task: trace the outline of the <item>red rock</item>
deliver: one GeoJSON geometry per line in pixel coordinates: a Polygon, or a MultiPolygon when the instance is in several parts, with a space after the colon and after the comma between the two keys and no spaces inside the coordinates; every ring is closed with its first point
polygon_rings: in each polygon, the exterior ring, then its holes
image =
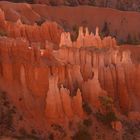
{"type": "Polygon", "coordinates": [[[129,112],[128,117],[130,120],[136,121],[140,121],[140,112],[139,112],[131,111],[133,112],[129,112]]]}
{"type": "Polygon", "coordinates": [[[74,111],[74,115],[75,114],[80,117],[82,118],[84,115],[83,108],[82,107],[83,101],[82,103],[82,98],[80,90],[78,89],[76,94],[77,95],[73,97],[72,100],[72,107],[74,111]]]}
{"type": "Polygon", "coordinates": [[[60,98],[59,88],[57,87],[58,77],[56,76],[51,76],[49,79],[49,89],[47,93],[46,102],[46,109],[45,107],[46,115],[47,119],[51,119],[54,120],[58,119],[58,120],[64,117],[64,114],[62,106],[61,97],[60,98]]]}
{"type": "Polygon", "coordinates": [[[85,28],[85,34],[82,26],[81,28],[80,26],[79,30],[78,37],[76,41],[74,42],[71,41],[70,35],[69,31],[68,33],[64,32],[61,34],[60,45],[59,43],[60,47],[62,46],[73,47],[77,48],[84,47],[96,47],[101,48],[105,47],[105,48],[107,47],[112,48],[118,46],[116,45],[116,41],[115,39],[110,37],[111,36],[107,37],[105,37],[102,41],[99,35],[99,29],[97,26],[96,31],[95,37],[94,34],[92,32],[89,34],[88,28],[85,28]]]}
{"type": "Polygon", "coordinates": [[[122,130],[122,123],[119,121],[115,121],[111,123],[113,129],[114,129],[119,132],[123,131],[122,130]]]}
{"type": "Polygon", "coordinates": [[[108,94],[106,93],[107,92],[103,90],[100,85],[98,77],[98,70],[99,69],[95,68],[93,70],[93,76],[94,74],[93,78],[88,80],[89,81],[84,82],[83,87],[83,95],[84,97],[87,101],[88,102],[94,107],[92,108],[98,108],[100,105],[98,97],[101,96],[108,94]]]}
{"type": "Polygon", "coordinates": [[[1,9],[0,13],[1,17],[1,22],[0,27],[3,28],[6,33],[7,36],[10,37],[14,38],[21,37],[25,38],[31,42],[42,42],[40,43],[44,46],[46,40],[48,40],[48,41],[58,45],[60,41],[60,36],[62,31],[63,31],[61,27],[55,22],[44,22],[41,26],[37,26],[37,24],[31,25],[23,24],[19,18],[16,23],[13,23],[5,20],[5,16],[3,11],[1,9]]]}
{"type": "Polygon", "coordinates": [[[62,86],[60,89],[60,95],[62,99],[62,104],[64,111],[65,115],[70,119],[70,118],[74,117],[72,105],[71,100],[70,94],[69,90],[68,90],[62,86]]]}
{"type": "MultiPolygon", "coordinates": [[[[140,82],[139,47],[133,46],[134,48],[128,46],[124,47],[117,47],[115,40],[110,37],[108,37],[101,39],[98,33],[98,27],[95,35],[89,32],[87,27],[84,32],[82,27],[80,28],[78,37],[75,43],[70,40],[70,34],[65,32],[61,34],[62,31],[57,25],[56,23],[45,23],[40,26],[22,24],[20,20],[14,23],[5,20],[2,10],[0,13],[0,26],[8,33],[7,37],[0,37],[0,89],[7,92],[9,97],[18,110],[20,110],[27,120],[31,121],[31,125],[35,126],[35,128],[48,128],[49,119],[54,122],[61,123],[67,122],[76,118],[81,119],[85,116],[82,106],[85,102],[89,103],[92,108],[96,110],[100,107],[100,103],[98,99],[99,96],[107,95],[113,98],[116,109],[119,113],[128,113],[128,118],[132,120],[139,120],[140,104],[140,88],[139,84],[140,82]],[[62,39],[60,43],[60,36],[61,35],[62,39]],[[96,48],[90,46],[98,46],[96,48]],[[100,49],[105,47],[107,49],[100,49]],[[60,44],[61,44],[59,49],[59,42],[60,44]]],[[[113,128],[118,131],[122,130],[120,122],[113,122],[113,128]]]]}

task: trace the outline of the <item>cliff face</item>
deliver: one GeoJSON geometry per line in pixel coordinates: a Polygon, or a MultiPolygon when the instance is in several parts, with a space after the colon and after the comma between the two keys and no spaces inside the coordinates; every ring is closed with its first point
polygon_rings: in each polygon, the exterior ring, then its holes
{"type": "MultiPolygon", "coordinates": [[[[117,50],[113,50],[105,52],[96,52],[95,50],[89,51],[85,50],[75,51],[71,48],[63,48],[58,51],[60,52],[54,52],[55,56],[56,56],[57,60],[64,62],[66,64],[68,63],[81,66],[81,72],[82,76],[86,81],[85,80],[83,87],[86,95],[89,91],[89,98],[88,102],[90,99],[92,100],[92,95],[94,96],[93,98],[97,96],[94,95],[100,95],[101,93],[105,93],[105,91],[111,96],[116,99],[119,100],[122,110],[125,111],[131,110],[135,105],[135,99],[134,101],[130,100],[130,96],[133,96],[131,92],[135,92],[137,96],[139,91],[139,87],[134,84],[132,79],[138,74],[137,69],[139,69],[139,65],[136,65],[132,63],[130,56],[130,51],[121,53],[117,50]],[[92,79],[92,75],[94,75],[93,80],[89,80],[92,79]],[[94,92],[93,89],[97,89],[94,92]],[[92,68],[96,68],[92,70],[92,68]]],[[[96,102],[91,101],[94,103],[96,102]]],[[[139,77],[138,80],[139,82],[139,77]]]]}
{"type": "MultiPolygon", "coordinates": [[[[0,69],[1,75],[0,83],[1,87],[4,91],[8,92],[12,99],[22,112],[27,112],[25,113],[28,117],[31,115],[36,118],[36,113],[40,112],[40,117],[43,116],[47,118],[52,121],[64,121],[64,118],[70,118],[73,116],[83,117],[84,115],[82,105],[84,102],[88,102],[94,110],[100,106],[98,98],[99,96],[108,95],[112,97],[116,101],[115,103],[118,109],[122,111],[122,113],[133,111],[138,113],[140,111],[139,104],[139,93],[140,89],[138,84],[140,80],[139,72],[140,68],[139,64],[132,63],[130,51],[125,51],[121,52],[118,47],[118,49],[109,49],[103,50],[92,48],[85,48],[63,47],[56,51],[56,50],[51,53],[45,53],[50,50],[40,50],[37,45],[29,46],[29,42],[23,39],[14,39],[3,37],[1,37],[0,42],[1,65],[0,69]],[[22,97],[22,101],[18,100],[22,97]],[[75,110],[74,106],[78,107],[75,110]]],[[[139,48],[137,48],[139,52],[139,48]]]]}

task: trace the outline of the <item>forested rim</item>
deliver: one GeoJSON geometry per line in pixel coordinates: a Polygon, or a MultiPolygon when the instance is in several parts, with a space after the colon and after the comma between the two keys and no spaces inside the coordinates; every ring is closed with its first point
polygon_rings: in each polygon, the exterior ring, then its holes
{"type": "Polygon", "coordinates": [[[70,6],[87,5],[94,6],[103,7],[107,7],[121,10],[126,11],[140,11],[140,1],[138,0],[6,0],[9,1],[17,3],[26,2],[32,4],[45,4],[53,6],[64,5],[70,6]]]}

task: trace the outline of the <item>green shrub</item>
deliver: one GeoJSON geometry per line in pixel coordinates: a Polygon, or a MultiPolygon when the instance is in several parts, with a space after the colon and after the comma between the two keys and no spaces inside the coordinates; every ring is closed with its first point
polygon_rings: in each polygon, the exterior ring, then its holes
{"type": "Polygon", "coordinates": [[[111,121],[116,121],[117,119],[115,112],[113,110],[113,105],[114,107],[113,100],[111,97],[107,96],[100,96],[99,99],[101,106],[101,113],[100,111],[96,113],[96,115],[97,119],[101,121],[102,122],[107,124],[113,122],[111,121]]]}
{"type": "Polygon", "coordinates": [[[116,121],[117,119],[117,118],[114,112],[109,112],[105,114],[104,114],[97,112],[96,115],[97,119],[102,122],[106,124],[110,124],[112,121],[116,121]]]}
{"type": "Polygon", "coordinates": [[[119,41],[119,45],[126,44],[135,45],[139,45],[140,43],[140,39],[135,36],[130,36],[132,35],[128,34],[126,40],[121,40],[119,41]]]}
{"type": "Polygon", "coordinates": [[[75,24],[72,28],[71,38],[73,42],[74,41],[77,39],[79,31],[79,27],[76,25],[75,24]]]}
{"type": "Polygon", "coordinates": [[[58,131],[63,133],[64,132],[64,128],[61,126],[57,124],[53,124],[50,126],[54,129],[52,130],[58,131]]]}
{"type": "Polygon", "coordinates": [[[136,45],[140,44],[140,40],[139,40],[135,37],[133,37],[129,34],[128,33],[127,39],[125,43],[126,44],[136,45]]]}
{"type": "Polygon", "coordinates": [[[110,33],[109,26],[108,28],[108,23],[106,22],[105,21],[101,32],[101,37],[104,37],[109,35],[110,33]]]}
{"type": "Polygon", "coordinates": [[[90,134],[87,130],[83,129],[78,129],[80,130],[76,133],[75,134],[72,138],[74,140],[92,140],[92,138],[90,134]]]}
{"type": "Polygon", "coordinates": [[[54,140],[54,134],[52,133],[50,133],[48,137],[48,140],[54,140]]]}
{"type": "Polygon", "coordinates": [[[44,20],[46,19],[42,18],[36,21],[34,22],[36,22],[38,26],[40,26],[46,21],[44,20]]]}
{"type": "Polygon", "coordinates": [[[50,126],[54,129],[53,130],[60,133],[62,138],[64,138],[66,135],[65,129],[60,125],[58,124],[53,124],[50,126]]]}
{"type": "Polygon", "coordinates": [[[19,3],[27,2],[28,3],[33,4],[35,2],[32,0],[11,0],[12,2],[19,3]]]}
{"type": "Polygon", "coordinates": [[[50,0],[49,3],[53,6],[57,6],[57,0],[50,0]]]}
{"type": "Polygon", "coordinates": [[[85,119],[83,122],[84,125],[88,127],[92,126],[92,120],[90,119],[85,119]]]}
{"type": "Polygon", "coordinates": [[[39,140],[40,138],[35,134],[31,134],[27,132],[24,128],[20,128],[19,131],[20,135],[19,133],[19,136],[14,137],[18,139],[29,140],[39,140]]]}
{"type": "Polygon", "coordinates": [[[0,29],[0,36],[7,36],[6,30],[5,32],[3,29],[2,29],[0,29]]]}
{"type": "Polygon", "coordinates": [[[72,6],[78,6],[78,1],[76,0],[66,0],[64,1],[65,5],[72,6]]]}
{"type": "Polygon", "coordinates": [[[113,104],[113,99],[111,97],[107,96],[99,96],[99,100],[102,108],[105,109],[108,113],[108,111],[112,110],[113,104]]]}
{"type": "Polygon", "coordinates": [[[88,103],[84,103],[83,106],[84,113],[85,111],[87,114],[88,115],[92,114],[92,110],[89,105],[88,103]]]}
{"type": "Polygon", "coordinates": [[[87,5],[93,6],[97,5],[96,4],[95,0],[89,0],[89,4],[87,5]]]}
{"type": "Polygon", "coordinates": [[[16,112],[16,108],[12,106],[11,107],[7,97],[6,92],[0,92],[0,133],[5,133],[5,132],[13,129],[13,119],[14,115],[16,112]]]}

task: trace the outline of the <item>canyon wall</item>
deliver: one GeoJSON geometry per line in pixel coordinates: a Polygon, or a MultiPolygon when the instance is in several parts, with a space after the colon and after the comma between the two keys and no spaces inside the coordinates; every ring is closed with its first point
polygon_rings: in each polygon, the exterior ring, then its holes
{"type": "MultiPolygon", "coordinates": [[[[4,37],[0,37],[0,52],[1,56],[0,71],[1,78],[0,79],[0,86],[1,90],[6,91],[9,95],[11,99],[21,112],[24,112],[25,116],[29,117],[33,117],[35,120],[41,118],[45,119],[46,117],[47,122],[64,122],[68,119],[72,119],[75,117],[83,118],[86,114],[84,113],[82,105],[84,102],[88,102],[92,109],[96,109],[100,108],[100,104],[98,98],[100,96],[111,96],[115,102],[115,105],[118,111],[125,113],[140,112],[139,103],[140,97],[139,93],[140,69],[140,65],[132,62],[131,56],[131,52],[127,50],[122,51],[118,48],[106,48],[105,50],[101,50],[93,47],[92,48],[74,47],[62,47],[58,50],[40,49],[38,48],[37,44],[30,46],[28,41],[24,39],[15,39],[4,37]]],[[[139,52],[139,48],[137,48],[139,52]]]]}
{"type": "Polygon", "coordinates": [[[61,47],[65,46],[72,47],[79,47],[77,48],[84,47],[91,47],[106,48],[110,48],[117,47],[117,44],[115,38],[110,37],[112,36],[104,37],[102,40],[99,34],[99,29],[100,28],[96,27],[96,31],[95,35],[91,32],[90,34],[88,28],[83,29],[85,28],[81,27],[79,29],[77,40],[73,42],[71,39],[70,33],[68,32],[62,32],[59,46],[61,47]],[[85,30],[85,33],[84,31],[85,30]]]}
{"type": "MultiPolygon", "coordinates": [[[[27,127],[36,128],[42,128],[44,132],[48,128],[49,124],[64,124],[67,122],[74,120],[81,120],[87,117],[87,113],[83,107],[86,103],[94,113],[101,109],[101,104],[98,97],[111,97],[114,102],[115,113],[123,115],[132,120],[140,120],[140,89],[139,85],[140,81],[140,66],[139,59],[140,47],[134,46],[133,48],[128,46],[124,47],[118,46],[115,39],[110,36],[104,38],[100,36],[99,29],[97,26],[95,35],[86,28],[80,27],[77,39],[73,42],[69,32],[65,32],[54,22],[44,23],[40,26],[36,25],[29,25],[23,24],[19,19],[16,23],[5,20],[4,12],[1,9],[0,14],[0,27],[3,32],[0,37],[0,90],[6,92],[9,98],[26,120],[27,127]],[[39,46],[43,44],[43,47],[39,46]]],[[[112,127],[115,127],[114,122],[112,127]]]]}

